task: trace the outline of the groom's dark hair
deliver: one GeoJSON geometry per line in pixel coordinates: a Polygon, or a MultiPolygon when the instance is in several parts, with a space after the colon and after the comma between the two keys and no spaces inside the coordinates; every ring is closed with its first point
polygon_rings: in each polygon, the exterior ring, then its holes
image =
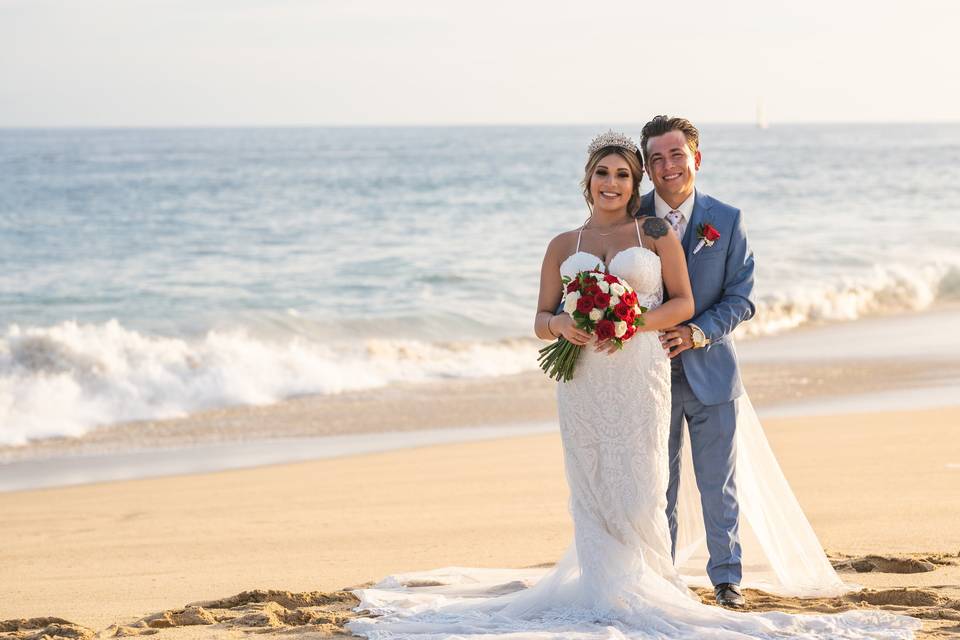
{"type": "Polygon", "coordinates": [[[641,145],[644,161],[648,161],[647,154],[647,143],[650,138],[659,136],[675,130],[681,131],[684,135],[688,146],[694,154],[699,150],[699,131],[688,119],[658,115],[644,125],[641,135],[641,145]]]}

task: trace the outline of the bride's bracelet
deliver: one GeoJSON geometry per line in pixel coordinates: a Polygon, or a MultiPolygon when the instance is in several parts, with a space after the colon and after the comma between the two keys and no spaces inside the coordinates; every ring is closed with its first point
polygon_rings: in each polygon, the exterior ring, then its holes
{"type": "Polygon", "coordinates": [[[560,337],[560,334],[554,334],[554,333],[550,325],[550,321],[555,317],[557,316],[551,314],[548,318],[546,327],[548,332],[551,336],[551,337],[555,339],[560,337]]]}

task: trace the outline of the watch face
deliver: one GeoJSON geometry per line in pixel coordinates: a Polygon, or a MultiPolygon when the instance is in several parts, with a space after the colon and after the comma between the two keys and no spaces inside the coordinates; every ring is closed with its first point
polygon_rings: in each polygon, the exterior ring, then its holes
{"type": "Polygon", "coordinates": [[[695,347],[702,347],[705,340],[705,337],[702,330],[697,329],[692,329],[692,341],[695,347]]]}

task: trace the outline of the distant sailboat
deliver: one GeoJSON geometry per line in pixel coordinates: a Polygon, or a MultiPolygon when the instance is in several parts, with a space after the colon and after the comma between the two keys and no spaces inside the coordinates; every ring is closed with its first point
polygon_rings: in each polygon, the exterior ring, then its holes
{"type": "Polygon", "coordinates": [[[757,102],[756,124],[759,129],[767,129],[769,125],[767,120],[765,106],[764,102],[761,97],[757,102]]]}

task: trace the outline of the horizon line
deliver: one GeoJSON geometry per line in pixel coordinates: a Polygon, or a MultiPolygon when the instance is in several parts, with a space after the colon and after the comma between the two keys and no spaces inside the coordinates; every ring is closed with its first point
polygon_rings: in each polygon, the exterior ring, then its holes
{"type": "MultiPolygon", "coordinates": [[[[357,128],[484,128],[507,127],[541,127],[618,126],[643,126],[642,121],[608,121],[604,124],[598,122],[579,121],[575,122],[464,122],[438,123],[306,123],[284,124],[126,124],[36,124],[7,125],[0,124],[0,130],[23,130],[54,129],[75,130],[84,129],[97,130],[120,129],[293,129],[314,128],[318,129],[357,128]]],[[[960,124],[960,119],[950,120],[810,120],[780,121],[767,125],[767,129],[783,126],[810,125],[888,125],[909,124],[913,125],[960,124]]],[[[744,120],[729,121],[719,120],[701,120],[698,125],[732,125],[759,128],[755,122],[744,120]]]]}

